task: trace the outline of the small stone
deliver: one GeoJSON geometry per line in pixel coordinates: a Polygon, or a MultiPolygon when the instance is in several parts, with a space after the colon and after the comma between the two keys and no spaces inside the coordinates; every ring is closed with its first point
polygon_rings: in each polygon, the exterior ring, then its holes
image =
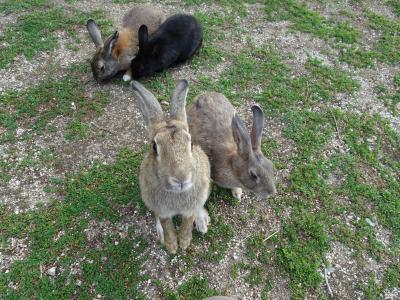
{"type": "Polygon", "coordinates": [[[170,104],[166,101],[164,100],[162,101],[161,102],[162,105],[166,105],[166,106],[170,104]]]}
{"type": "Polygon", "coordinates": [[[56,276],[56,267],[53,267],[47,270],[47,274],[50,276],[56,276]]]}
{"type": "Polygon", "coordinates": [[[375,227],[375,223],[370,220],[372,219],[366,218],[365,220],[367,224],[371,226],[371,227],[375,227]]]}
{"type": "Polygon", "coordinates": [[[232,255],[234,256],[232,256],[234,260],[237,260],[238,258],[239,257],[235,254],[232,255]]]}

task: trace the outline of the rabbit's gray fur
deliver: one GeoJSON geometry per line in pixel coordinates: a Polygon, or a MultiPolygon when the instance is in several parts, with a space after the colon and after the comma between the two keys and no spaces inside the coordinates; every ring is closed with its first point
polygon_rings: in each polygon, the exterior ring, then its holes
{"type": "Polygon", "coordinates": [[[219,185],[223,187],[232,189],[233,195],[240,199],[242,193],[242,189],[246,189],[255,193],[262,198],[266,198],[276,192],[273,167],[272,162],[266,158],[261,151],[261,138],[264,120],[264,116],[261,108],[257,105],[252,105],[253,117],[253,125],[251,135],[248,132],[240,118],[236,113],[234,108],[229,101],[224,95],[214,92],[210,92],[199,95],[188,108],[187,113],[193,144],[199,144],[206,153],[209,158],[211,166],[211,178],[219,185]]]}

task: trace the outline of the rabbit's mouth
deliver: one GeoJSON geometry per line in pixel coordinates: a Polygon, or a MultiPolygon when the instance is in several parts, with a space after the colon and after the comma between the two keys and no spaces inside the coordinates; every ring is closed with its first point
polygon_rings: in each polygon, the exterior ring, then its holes
{"type": "Polygon", "coordinates": [[[262,192],[257,194],[257,196],[263,200],[265,200],[269,198],[275,194],[276,193],[276,189],[275,188],[273,192],[262,192]]]}
{"type": "Polygon", "coordinates": [[[171,192],[178,193],[184,192],[192,188],[193,185],[192,176],[190,173],[189,176],[183,179],[179,179],[175,177],[169,177],[167,183],[166,187],[167,191],[171,192]]]}
{"type": "Polygon", "coordinates": [[[168,193],[169,192],[175,193],[179,194],[177,193],[182,193],[187,191],[191,189],[193,185],[191,182],[190,184],[188,184],[181,186],[171,186],[167,188],[168,193]]]}

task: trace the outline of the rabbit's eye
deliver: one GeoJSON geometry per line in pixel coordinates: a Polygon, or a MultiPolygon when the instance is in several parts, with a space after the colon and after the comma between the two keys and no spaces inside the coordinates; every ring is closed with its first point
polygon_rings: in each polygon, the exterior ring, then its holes
{"type": "Polygon", "coordinates": [[[105,71],[105,66],[103,64],[100,69],[102,73],[103,72],[105,71]]]}
{"type": "Polygon", "coordinates": [[[153,139],[152,144],[153,150],[155,154],[159,154],[157,152],[157,146],[155,141],[153,139]]]}
{"type": "Polygon", "coordinates": [[[252,180],[257,181],[258,180],[258,176],[252,171],[249,172],[252,179],[252,180]]]}

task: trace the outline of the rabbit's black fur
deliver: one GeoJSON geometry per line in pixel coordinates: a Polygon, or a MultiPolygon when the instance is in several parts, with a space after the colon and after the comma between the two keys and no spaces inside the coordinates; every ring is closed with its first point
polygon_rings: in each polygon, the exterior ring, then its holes
{"type": "Polygon", "coordinates": [[[148,35],[147,25],[142,25],[139,29],[139,50],[138,54],[132,61],[131,65],[133,78],[138,78],[152,75],[174,65],[185,62],[193,56],[201,46],[203,34],[201,26],[195,18],[189,15],[177,14],[167,19],[149,38],[148,35]]]}

